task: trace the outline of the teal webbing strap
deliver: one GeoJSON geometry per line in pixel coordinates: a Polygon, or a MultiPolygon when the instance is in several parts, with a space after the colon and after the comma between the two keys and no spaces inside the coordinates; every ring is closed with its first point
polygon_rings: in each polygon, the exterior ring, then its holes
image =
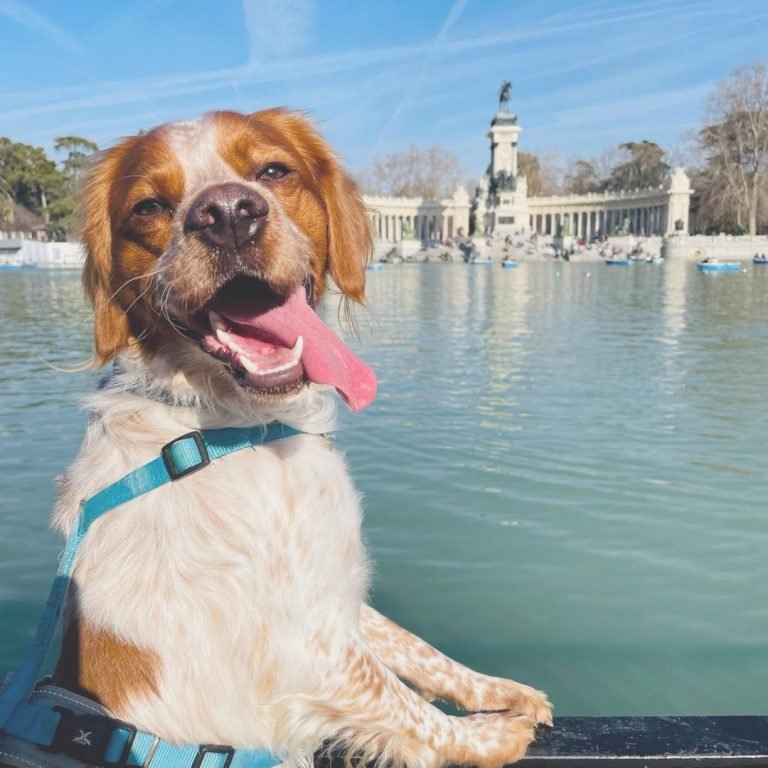
{"type": "Polygon", "coordinates": [[[82,507],[80,520],[85,530],[103,513],[173,480],[178,479],[207,465],[210,461],[240,450],[301,433],[297,430],[276,421],[264,426],[208,430],[188,433],[165,445],[161,456],[133,471],[118,481],[89,499],[82,507]]]}
{"type": "MultiPolygon", "coordinates": [[[[28,703],[53,639],[60,617],[77,551],[91,524],[105,513],[131,500],[204,467],[212,461],[245,448],[300,434],[300,430],[275,422],[264,426],[195,431],[180,437],[163,446],[162,455],[130,473],[86,501],[81,508],[77,523],[60,557],[59,567],[34,638],[20,666],[0,693],[0,731],[45,747],[52,744],[62,716],[54,710],[28,703]]],[[[186,768],[192,764],[187,759],[189,750],[198,750],[197,746],[176,747],[147,734],[138,734],[133,751],[150,738],[158,742],[151,762],[159,768],[186,768]],[[167,760],[155,762],[158,752],[169,755],[167,760]],[[138,735],[147,736],[139,741],[138,735]]],[[[268,768],[281,762],[263,750],[237,750],[244,754],[238,758],[236,768],[268,768]],[[252,752],[253,762],[247,757],[246,752],[252,752]]],[[[206,760],[213,759],[206,754],[206,760]]]]}

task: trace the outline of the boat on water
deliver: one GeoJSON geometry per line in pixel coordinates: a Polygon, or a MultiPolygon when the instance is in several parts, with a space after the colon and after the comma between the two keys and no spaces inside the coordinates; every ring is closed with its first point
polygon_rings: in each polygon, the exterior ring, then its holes
{"type": "Polygon", "coordinates": [[[10,270],[29,269],[33,269],[37,267],[37,265],[33,263],[19,263],[11,262],[9,263],[4,263],[0,264],[0,270],[10,270]]]}
{"type": "Polygon", "coordinates": [[[697,268],[703,272],[737,272],[741,270],[742,266],[740,262],[736,261],[723,262],[715,261],[703,261],[697,263],[697,268]]]}
{"type": "Polygon", "coordinates": [[[757,256],[752,258],[752,263],[756,265],[768,265],[768,258],[760,256],[757,256]]]}
{"type": "Polygon", "coordinates": [[[607,265],[620,266],[629,266],[637,262],[637,259],[623,258],[607,258],[604,263],[607,265]]]}
{"type": "Polygon", "coordinates": [[[383,264],[379,262],[375,262],[368,265],[367,268],[370,271],[376,271],[381,270],[384,268],[384,264],[383,264]]]}
{"type": "Polygon", "coordinates": [[[511,269],[519,267],[519,263],[515,261],[511,260],[501,261],[501,265],[503,269],[511,269]]]}
{"type": "Polygon", "coordinates": [[[489,265],[493,263],[493,260],[489,258],[474,258],[469,262],[473,265],[489,265]]]}

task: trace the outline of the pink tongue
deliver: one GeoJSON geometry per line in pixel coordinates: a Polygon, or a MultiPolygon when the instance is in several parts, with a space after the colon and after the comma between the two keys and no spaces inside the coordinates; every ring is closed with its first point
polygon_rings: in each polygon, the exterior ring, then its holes
{"type": "Polygon", "coordinates": [[[334,386],[353,412],[362,409],[373,401],[376,393],[376,377],[372,370],[347,348],[339,338],[318,316],[306,302],[305,291],[303,287],[293,293],[284,303],[254,314],[253,306],[244,301],[227,302],[226,307],[214,308],[223,316],[236,323],[262,332],[288,347],[293,347],[298,337],[302,336],[304,341],[301,361],[307,378],[314,383],[334,386]]]}

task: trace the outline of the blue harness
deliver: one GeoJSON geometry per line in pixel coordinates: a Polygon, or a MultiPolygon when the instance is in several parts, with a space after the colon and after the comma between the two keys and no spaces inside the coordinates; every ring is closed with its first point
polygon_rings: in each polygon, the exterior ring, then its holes
{"type": "Polygon", "coordinates": [[[64,707],[43,705],[34,701],[33,691],[59,621],[76,554],[91,524],[104,514],[128,501],[201,469],[214,460],[240,450],[299,434],[299,430],[274,422],[264,426],[194,431],[177,438],[164,446],[159,457],[133,471],[87,500],[81,507],[77,523],[60,556],[59,568],[34,638],[21,665],[0,692],[0,756],[12,750],[5,742],[8,738],[24,741],[49,753],[60,753],[87,764],[115,768],[272,768],[283,761],[265,749],[239,749],[218,745],[175,745],[106,715],[77,714],[64,707]]]}

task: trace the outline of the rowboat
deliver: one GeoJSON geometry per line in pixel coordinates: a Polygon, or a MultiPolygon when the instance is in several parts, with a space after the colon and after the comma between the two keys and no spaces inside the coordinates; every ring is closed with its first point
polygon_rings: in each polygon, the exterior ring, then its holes
{"type": "Polygon", "coordinates": [[[768,265],[768,258],[764,257],[753,257],[752,262],[753,264],[758,265],[768,265]]]}
{"type": "Polygon", "coordinates": [[[470,263],[474,265],[488,265],[493,263],[493,260],[489,258],[473,258],[470,263]]]}
{"type": "Polygon", "coordinates": [[[516,268],[519,266],[518,262],[510,260],[506,260],[508,261],[503,261],[502,260],[501,265],[503,269],[511,269],[516,268]]]}
{"type": "Polygon", "coordinates": [[[742,266],[739,261],[730,262],[704,261],[697,264],[698,269],[703,272],[736,272],[740,271],[742,266]]]}
{"type": "Polygon", "coordinates": [[[607,258],[604,263],[607,265],[622,266],[629,266],[633,264],[637,261],[636,259],[622,258],[607,258]]]}

